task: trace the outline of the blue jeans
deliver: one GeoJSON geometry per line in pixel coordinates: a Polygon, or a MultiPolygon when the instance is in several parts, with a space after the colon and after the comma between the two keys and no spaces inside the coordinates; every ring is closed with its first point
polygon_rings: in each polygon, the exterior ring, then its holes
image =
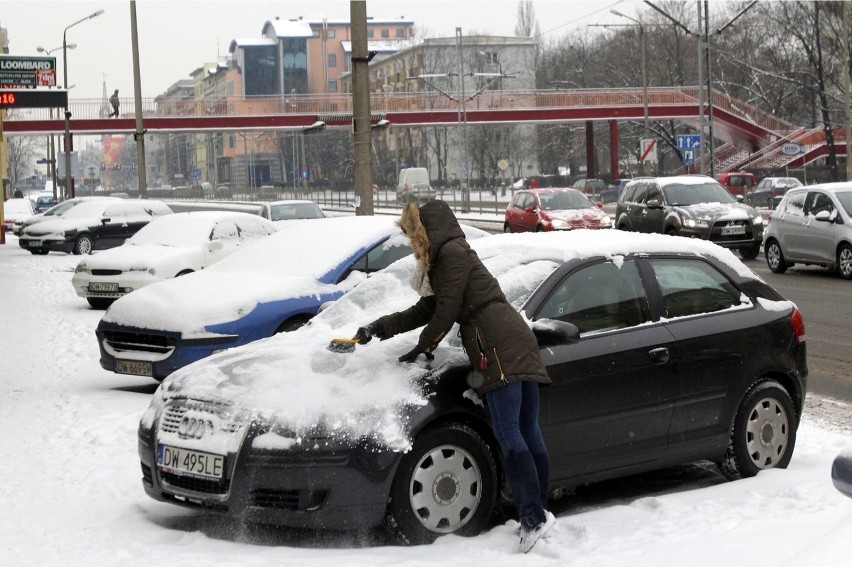
{"type": "Polygon", "coordinates": [[[503,455],[507,475],[521,524],[530,528],[545,522],[544,510],[547,504],[549,469],[549,459],[538,422],[539,408],[539,384],[534,382],[513,382],[485,394],[492,421],[492,426],[503,455]]]}

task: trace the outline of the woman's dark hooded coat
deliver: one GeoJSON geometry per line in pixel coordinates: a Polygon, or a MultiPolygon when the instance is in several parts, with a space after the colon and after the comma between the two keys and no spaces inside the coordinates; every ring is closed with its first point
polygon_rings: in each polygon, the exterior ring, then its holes
{"type": "Polygon", "coordinates": [[[463,345],[471,363],[474,379],[471,384],[480,395],[510,382],[531,381],[548,384],[550,380],[541,359],[536,338],[523,318],[507,301],[498,283],[469,246],[453,213],[445,202],[433,199],[419,208],[419,218],[429,238],[429,281],[434,295],[424,296],[411,308],[380,318],[388,337],[424,326],[417,345],[425,352],[432,352],[457,321],[460,325],[463,345]]]}

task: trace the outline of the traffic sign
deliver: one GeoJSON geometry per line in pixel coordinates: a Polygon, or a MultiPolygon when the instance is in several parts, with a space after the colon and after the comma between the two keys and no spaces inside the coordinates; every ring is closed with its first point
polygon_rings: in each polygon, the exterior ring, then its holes
{"type": "Polygon", "coordinates": [[[682,150],[683,162],[684,165],[689,165],[694,163],[694,150],[682,150]]]}
{"type": "Polygon", "coordinates": [[[51,164],[55,163],[55,160],[44,158],[43,158],[36,161],[37,164],[51,164]]]}
{"type": "Polygon", "coordinates": [[[701,146],[701,136],[696,134],[697,135],[677,135],[677,145],[678,149],[683,150],[699,150],[701,146]]]}
{"type": "Polygon", "coordinates": [[[657,148],[656,144],[657,140],[653,138],[651,139],[641,139],[641,146],[640,161],[657,162],[657,148]]]}
{"type": "Polygon", "coordinates": [[[497,164],[499,169],[502,171],[504,171],[508,168],[509,164],[507,160],[503,159],[500,159],[497,164]]]}

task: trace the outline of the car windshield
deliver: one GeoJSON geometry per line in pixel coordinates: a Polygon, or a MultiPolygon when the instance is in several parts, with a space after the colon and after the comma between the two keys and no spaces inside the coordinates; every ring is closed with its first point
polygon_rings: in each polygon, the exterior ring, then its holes
{"type": "Polygon", "coordinates": [[[837,198],[841,205],[848,215],[852,216],[852,191],[836,192],[835,194],[836,198],[837,198]]]}
{"type": "Polygon", "coordinates": [[[800,186],[801,182],[795,178],[779,178],[774,184],[774,186],[779,187],[791,187],[800,186]]]}
{"type": "Polygon", "coordinates": [[[603,180],[595,179],[588,179],[586,185],[586,189],[591,190],[596,192],[606,188],[606,184],[603,180]]]}
{"type": "Polygon", "coordinates": [[[320,208],[315,203],[285,203],[281,204],[276,204],[271,206],[271,220],[275,221],[284,220],[323,218],[325,216],[320,208]]]}
{"type": "Polygon", "coordinates": [[[569,191],[564,192],[539,194],[539,202],[543,210],[558,210],[581,209],[594,207],[594,204],[585,196],[579,192],[569,191]]]}
{"type": "Polygon", "coordinates": [[[45,216],[54,216],[52,215],[60,216],[72,208],[81,203],[81,201],[73,200],[74,199],[65,201],[54,206],[45,212],[45,216]]]}
{"type": "Polygon", "coordinates": [[[104,209],[113,202],[105,200],[103,201],[91,201],[81,202],[72,208],[66,211],[62,216],[64,218],[75,218],[98,217],[103,216],[104,209]]]}
{"type": "Polygon", "coordinates": [[[704,203],[737,203],[736,199],[721,185],[715,182],[708,182],[699,184],[683,184],[677,183],[665,186],[663,190],[667,202],[673,206],[686,206],[704,203]]]}

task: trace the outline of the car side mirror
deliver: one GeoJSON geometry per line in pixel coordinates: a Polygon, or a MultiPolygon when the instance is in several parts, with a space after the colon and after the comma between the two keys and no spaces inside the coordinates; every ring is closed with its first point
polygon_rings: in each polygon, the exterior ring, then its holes
{"type": "Polygon", "coordinates": [[[816,221],[829,222],[834,222],[836,215],[834,211],[821,211],[814,215],[816,221]]]}
{"type": "Polygon", "coordinates": [[[220,240],[214,240],[208,243],[208,251],[211,252],[215,252],[224,249],[224,242],[220,240]]]}
{"type": "Polygon", "coordinates": [[[101,221],[102,225],[106,225],[107,223],[111,222],[111,218],[109,217],[102,217],[101,221]]]}
{"type": "Polygon", "coordinates": [[[527,207],[525,210],[526,213],[531,213],[529,214],[535,213],[535,207],[527,207]]]}
{"type": "Polygon", "coordinates": [[[604,206],[602,202],[600,201],[595,201],[594,203],[597,208],[603,209],[604,206]]]}
{"type": "Polygon", "coordinates": [[[540,347],[544,347],[565,345],[574,343],[580,341],[580,332],[577,326],[571,323],[552,319],[542,319],[533,322],[532,329],[540,347]]]}
{"type": "Polygon", "coordinates": [[[662,204],[660,200],[658,199],[650,199],[646,204],[648,209],[662,209],[662,204]]]}

